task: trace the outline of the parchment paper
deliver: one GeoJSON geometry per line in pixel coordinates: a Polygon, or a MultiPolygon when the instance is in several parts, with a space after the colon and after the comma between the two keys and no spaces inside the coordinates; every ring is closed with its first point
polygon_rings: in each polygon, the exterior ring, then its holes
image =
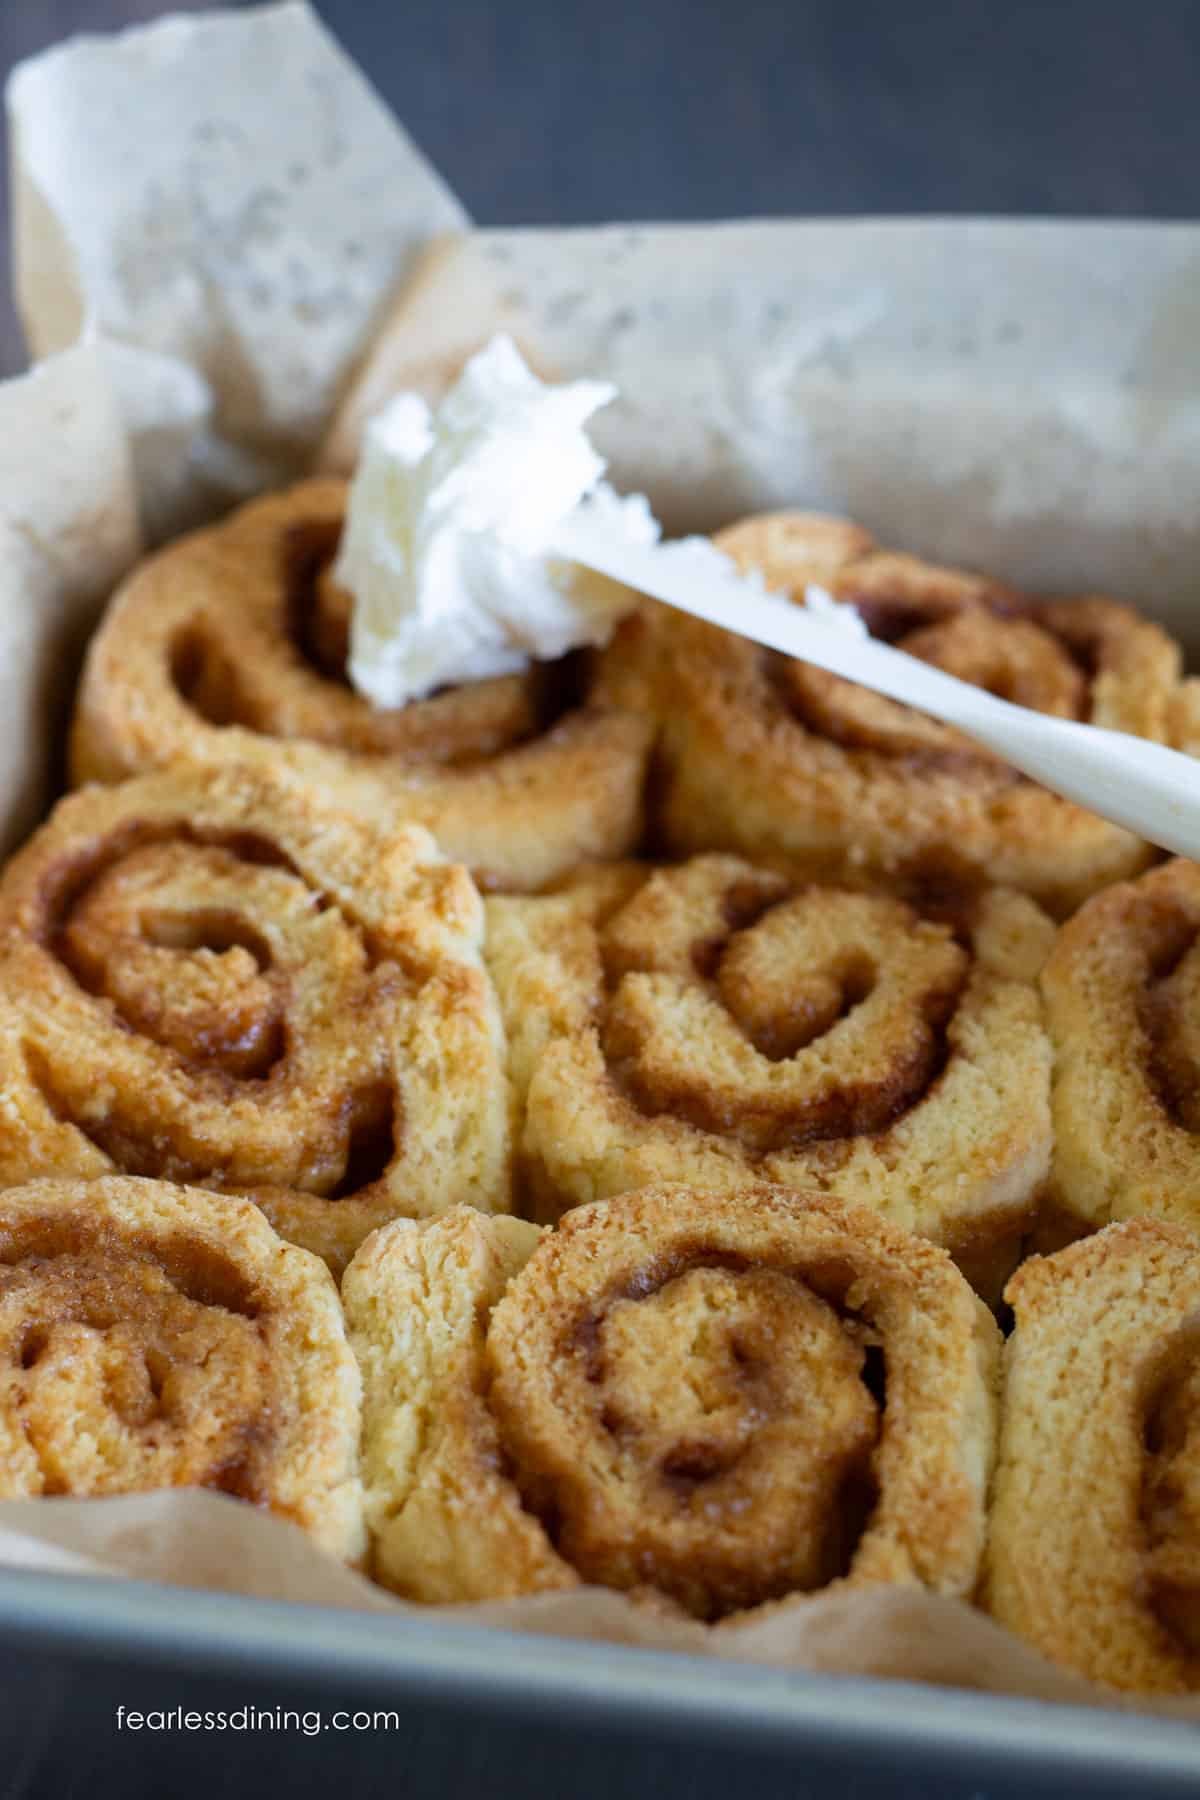
{"type": "Polygon", "coordinates": [[[1200,592],[1200,228],[1190,225],[868,220],[480,232],[436,245],[397,300],[384,333],[342,408],[321,458],[328,468],[349,467],[365,417],[401,386],[436,392],[471,350],[504,327],[543,374],[606,376],[621,395],[588,426],[619,487],[647,490],[670,530],[709,530],[751,510],[797,505],[853,514],[888,544],[989,569],[1037,589],[1111,591],[1147,602],[1200,646],[1195,620],[1200,592]]]}
{"type": "Polygon", "coordinates": [[[388,294],[429,236],[465,225],[464,210],[307,6],[284,4],[255,10],[170,18],[116,38],[78,38],[17,68],[8,88],[17,300],[31,351],[37,357],[73,344],[83,328],[126,348],[119,372],[147,496],[148,524],[158,537],[230,499],[298,475],[388,294]],[[176,428],[164,462],[166,424],[176,428]]]}
{"type": "Polygon", "coordinates": [[[105,359],[95,346],[82,346],[48,359],[23,378],[0,384],[0,848],[9,850],[36,821],[46,802],[54,768],[55,749],[83,642],[115,580],[132,564],[142,549],[127,445],[105,359]]]}
{"type": "Polygon", "coordinates": [[[1054,1666],[977,1611],[961,1603],[910,1589],[879,1588],[849,1593],[836,1590],[791,1604],[752,1624],[715,1630],[690,1621],[655,1617],[618,1594],[602,1589],[583,1589],[520,1600],[454,1608],[409,1606],[314,1549],[302,1532],[217,1493],[175,1493],[106,1500],[31,1500],[0,1504],[0,1564],[49,1572],[128,1578],[417,1618],[435,1616],[559,1637],[573,1637],[778,1666],[911,1680],[1036,1699],[1143,1710],[1184,1718],[1200,1717],[1200,1703],[1191,1700],[1138,1702],[1113,1696],[1054,1666]]]}
{"type": "MultiPolygon", "coordinates": [[[[54,772],[53,712],[69,700],[78,643],[105,593],[141,551],[138,511],[154,535],[305,465],[354,366],[387,320],[326,442],[325,459],[345,465],[366,412],[400,382],[437,390],[499,323],[514,330],[543,372],[610,374],[624,390],[602,431],[619,482],[644,488],[672,526],[708,526],[750,508],[795,503],[844,507],[896,543],[977,562],[1041,584],[1124,589],[1186,625],[1200,562],[1200,394],[1191,378],[1200,331],[1200,231],[1190,228],[975,223],[801,224],[461,234],[462,209],[303,5],[164,22],[111,41],[78,41],[18,69],[10,90],[18,290],[33,352],[51,357],[0,392],[0,829],[8,843],[38,815],[54,772]],[[441,237],[413,272],[413,252],[441,237]]],[[[1053,1700],[1119,1703],[1039,1657],[968,1606],[909,1590],[830,1591],[733,1630],[661,1619],[596,1589],[456,1611],[484,1623],[809,1668],[917,1679],[1053,1700]]],[[[35,1500],[0,1504],[0,1564],[107,1578],[123,1576],[376,1611],[414,1611],[318,1553],[297,1530],[220,1495],[167,1493],[108,1500],[35,1500]]],[[[1200,1717],[1200,1700],[1150,1708],[1200,1717]]]]}

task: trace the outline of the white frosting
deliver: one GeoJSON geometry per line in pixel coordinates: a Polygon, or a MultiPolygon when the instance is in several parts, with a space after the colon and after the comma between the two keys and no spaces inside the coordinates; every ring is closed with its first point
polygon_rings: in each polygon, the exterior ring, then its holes
{"type": "Polygon", "coordinates": [[[629,589],[545,553],[557,530],[583,509],[594,515],[611,538],[646,546],[656,541],[659,529],[643,496],[618,497],[601,479],[605,466],[582,429],[592,413],[616,395],[609,383],[581,381],[553,387],[535,378],[507,337],[498,337],[473,358],[434,412],[415,394],[400,394],[370,424],[353,484],[335,577],[353,596],[349,673],[354,686],[379,707],[399,707],[442,686],[518,671],[533,658],[552,659],[579,645],[603,643],[638,599],[629,589]]]}
{"type": "Polygon", "coordinates": [[[852,603],[839,601],[825,588],[815,583],[805,585],[804,609],[821,623],[860,639],[867,639],[870,635],[868,628],[860,613],[852,603]]]}

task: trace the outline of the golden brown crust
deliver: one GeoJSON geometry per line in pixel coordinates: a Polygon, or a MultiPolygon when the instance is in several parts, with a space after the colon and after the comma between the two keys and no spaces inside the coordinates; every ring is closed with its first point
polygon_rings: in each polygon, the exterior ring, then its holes
{"type": "Polygon", "coordinates": [[[181,540],[140,566],[117,594],[89,652],[71,736],[73,779],[110,782],[184,759],[214,768],[230,762],[290,765],[317,785],[352,789],[383,818],[413,819],[433,830],[448,854],[469,864],[485,885],[523,889],[541,886],[586,858],[624,855],[640,837],[643,782],[652,728],[646,720],[589,701],[584,658],[538,668],[528,677],[507,677],[451,689],[393,711],[375,709],[344,678],[349,602],[330,575],[345,506],[346,483],[328,478],[253,502],[222,523],[181,540]]]}
{"type": "Polygon", "coordinates": [[[954,1595],[972,1591],[981,1554],[1000,1342],[994,1322],[941,1251],[840,1200],[755,1184],[720,1193],[666,1183],[573,1212],[554,1232],[459,1211],[427,1226],[390,1225],[365,1244],[342,1282],[349,1328],[365,1374],[365,1489],[378,1578],[422,1600],[482,1599],[596,1582],[715,1621],[833,1584],[911,1583],[954,1595]]]}
{"type": "MultiPolygon", "coordinates": [[[[659,719],[661,767],[657,827],[672,854],[715,848],[742,853],[798,877],[880,883],[905,893],[932,884],[1000,884],[1029,893],[1056,914],[1065,914],[1095,889],[1146,867],[1154,853],[1132,835],[1037,787],[954,730],[843,680],[666,609],[647,608],[623,626],[602,661],[601,690],[611,704],[647,710],[659,719]]],[[[715,538],[743,566],[761,568],[769,585],[799,600],[811,581],[856,605],[874,634],[1025,706],[1167,742],[1171,734],[1180,674],[1179,649],[1160,628],[1107,598],[1039,602],[987,579],[876,549],[866,533],[844,520],[785,514],[751,518],[715,538]]]]}
{"type": "Polygon", "coordinates": [[[1008,1285],[1017,1325],[1008,1343],[1000,1451],[990,1517],[985,1593],[992,1614],[1059,1663],[1118,1689],[1180,1693],[1200,1688],[1200,1341],[1200,1241],[1175,1226],[1145,1219],[1119,1223],[1049,1258],[1031,1258],[1008,1285]]]}
{"type": "Polygon", "coordinates": [[[1191,677],[1182,682],[1171,706],[1169,740],[1172,746],[1194,756],[1200,756],[1200,678],[1191,677]]]}
{"type": "Polygon", "coordinates": [[[491,1210],[509,1205],[509,1102],[499,1010],[480,957],[483,904],[464,869],[445,862],[419,826],[383,831],[283,774],[231,767],[211,772],[168,772],[68,796],[0,879],[0,1183],[51,1172],[90,1176],[121,1170],[251,1195],[283,1234],[342,1267],[367,1233],[395,1215],[426,1216],[461,1200],[491,1210]]]}
{"type": "Polygon", "coordinates": [[[1200,866],[1180,859],[1094,897],[1062,930],[1043,975],[1048,1025],[1056,1053],[1053,1105],[1056,1138],[1051,1189],[1054,1206],[1082,1229],[1094,1229],[1112,1220],[1148,1213],[1200,1229],[1200,1038],[1200,866]]]}
{"type": "Polygon", "coordinates": [[[1063,928],[1042,976],[1047,1022],[1054,1048],[1054,1157],[1050,1204],[1082,1230],[1147,1213],[1200,1229],[1200,1109],[1195,1105],[1200,1075],[1200,1040],[1196,1039],[1200,978],[1200,867],[1180,859],[1093,897],[1063,928]]]}
{"type": "Polygon", "coordinates": [[[358,1561],[365,1546],[358,1470],[360,1382],[329,1273],[317,1259],[279,1240],[256,1207],[241,1199],[144,1180],[108,1176],[94,1181],[44,1180],[0,1193],[0,1354],[4,1400],[0,1407],[0,1497],[109,1495],[172,1487],[210,1487],[297,1522],[332,1554],[358,1561]]]}
{"type": "Polygon", "coordinates": [[[1034,982],[1053,930],[1031,900],[998,891],[922,911],[891,896],[799,884],[731,857],[713,855],[665,869],[583,877],[555,896],[491,899],[487,953],[506,1017],[512,1078],[521,1115],[520,1155],[537,1217],[553,1219],[568,1208],[654,1181],[679,1178],[717,1189],[738,1186],[751,1176],[844,1194],[953,1249],[985,1292],[995,1295],[1011,1270],[1050,1159],[1049,1056],[1034,982]]]}

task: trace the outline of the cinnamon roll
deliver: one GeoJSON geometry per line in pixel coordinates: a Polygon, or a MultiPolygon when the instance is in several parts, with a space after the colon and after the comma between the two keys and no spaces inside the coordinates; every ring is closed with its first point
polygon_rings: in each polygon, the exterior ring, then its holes
{"type": "Polygon", "coordinates": [[[1057,1662],[1117,1689],[1167,1693],[1200,1690],[1200,1240],[1174,1225],[1137,1219],[1115,1225],[1052,1256],[1027,1260],[1007,1287],[1017,1323],[1008,1344],[1000,1449],[989,1528],[985,1598],[992,1614],[1057,1662]]]}
{"type": "Polygon", "coordinates": [[[334,1555],[358,1561],[365,1548],[359,1466],[360,1384],[333,1284],[320,1261],[280,1241],[257,1209],[246,1201],[148,1180],[107,1177],[93,1181],[43,1180],[0,1193],[0,1357],[4,1366],[0,1410],[0,1498],[59,1495],[86,1497],[179,1487],[216,1489],[291,1519],[334,1555]]]}
{"type": "Polygon", "coordinates": [[[509,1100],[498,1007],[480,959],[483,905],[465,870],[442,860],[421,827],[381,831],[286,777],[230,767],[215,772],[168,772],[66,797],[0,879],[0,1184],[42,1173],[99,1176],[114,1170],[247,1194],[283,1235],[342,1267],[366,1233],[397,1214],[422,1217],[461,1200],[488,1210],[510,1204],[509,1100]]]}
{"type": "Polygon", "coordinates": [[[1200,756],[1200,678],[1194,676],[1183,680],[1172,705],[1170,720],[1170,741],[1173,747],[1193,756],[1200,756]]]}
{"type": "Polygon", "coordinates": [[[1035,983],[1054,928],[1027,897],[996,891],[919,907],[891,895],[802,883],[731,857],[711,855],[657,870],[622,865],[578,878],[559,894],[489,900],[489,959],[506,1019],[511,1071],[520,1111],[520,1164],[534,1216],[552,1220],[568,1208],[666,1178],[717,1188],[738,1187],[750,1176],[856,1197],[901,1225],[948,1247],[979,1290],[995,1296],[1014,1263],[1050,1158],[1049,1056],[1035,983]]]}
{"type": "Polygon", "coordinates": [[[349,687],[345,676],[350,600],[331,575],[344,513],[346,484],[323,479],[250,504],[223,523],[188,537],[143,563],[120,590],[90,647],[70,743],[73,779],[110,782],[184,759],[212,768],[230,763],[289,764],[320,786],[373,794],[382,817],[412,819],[430,828],[448,855],[469,865],[484,886],[534,889],[585,859],[622,855],[635,845],[641,830],[643,781],[652,733],[649,721],[597,701],[586,656],[537,667],[534,672],[451,688],[397,710],[378,710],[349,687]]]}
{"type": "MultiPolygon", "coordinates": [[[[601,690],[612,704],[645,709],[659,718],[662,773],[657,829],[673,854],[714,848],[735,851],[804,878],[882,882],[901,891],[938,883],[1013,886],[1062,916],[1098,887],[1144,868],[1154,853],[1131,834],[1042,789],[955,730],[844,680],[677,613],[649,608],[624,624],[604,660],[601,690]]],[[[800,514],[755,517],[718,535],[716,542],[744,567],[761,569],[769,586],[800,600],[810,582],[855,605],[873,634],[951,673],[1033,709],[1167,742],[1180,674],[1179,648],[1160,628],[1108,598],[1035,600],[987,579],[878,550],[865,532],[844,521],[800,514]]]]}
{"type": "Polygon", "coordinates": [[[1079,1233],[1118,1219],[1150,1213],[1200,1230],[1200,866],[1179,859],[1094,897],[1063,927],[1043,974],[1047,1021],[1055,1052],[1053,1099],[1055,1146],[1050,1192],[1051,1206],[1079,1233]]]}
{"type": "Polygon", "coordinates": [[[422,1601],[469,1600],[599,1584],[714,1622],[837,1584],[904,1583],[955,1596],[972,1591],[984,1542],[984,1497],[992,1453],[1000,1333],[944,1252],[843,1201],[754,1184],[719,1192],[665,1184],[575,1211],[554,1232],[459,1210],[423,1227],[395,1223],[363,1245],[342,1282],[348,1325],[364,1374],[364,1485],[376,1576],[401,1593],[422,1601]]]}

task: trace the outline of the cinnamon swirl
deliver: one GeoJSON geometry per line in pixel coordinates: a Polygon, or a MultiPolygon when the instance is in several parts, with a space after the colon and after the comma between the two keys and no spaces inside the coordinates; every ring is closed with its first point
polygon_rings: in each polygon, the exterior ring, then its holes
{"type": "Polygon", "coordinates": [[[366,1233],[397,1214],[424,1216],[462,1200],[489,1210],[509,1204],[509,1102],[498,1008],[480,959],[483,905],[465,870],[442,860],[421,827],[378,830],[286,776],[230,767],[212,772],[168,772],[68,796],[0,877],[0,1183],[51,1172],[93,1177],[116,1170],[250,1195],[284,1236],[342,1267],[366,1233]]]}
{"type": "Polygon", "coordinates": [[[986,1597],[992,1614],[1058,1662],[1117,1689],[1170,1693],[1200,1690],[1200,1241],[1175,1225],[1139,1219],[1115,1225],[1048,1258],[1027,1260],[1007,1287],[1017,1323],[1006,1348],[1006,1387],[987,1556],[986,1597]]]}
{"type": "Polygon", "coordinates": [[[624,855],[638,841],[651,728],[647,721],[597,701],[585,657],[444,691],[395,711],[376,710],[345,681],[350,599],[330,577],[345,508],[345,483],[323,479],[250,504],[223,523],[182,540],[143,564],[120,590],[91,646],[78,699],[70,752],[74,779],[110,782],[184,759],[212,768],[231,762],[291,765],[319,786],[372,793],[383,817],[412,819],[431,828],[448,855],[469,865],[485,886],[536,889],[584,859],[624,855]]]}
{"type": "Polygon", "coordinates": [[[905,1583],[956,1596],[972,1591],[983,1544],[984,1496],[992,1454],[999,1331],[943,1252],[840,1200],[751,1184],[721,1193],[665,1184],[575,1211],[553,1232],[460,1210],[422,1228],[398,1222],[374,1235],[357,1254],[342,1283],[349,1328],[364,1372],[365,1492],[377,1576],[401,1593],[426,1601],[467,1600],[600,1583],[713,1622],[836,1584],[905,1583]]]}
{"type": "MultiPolygon", "coordinates": [[[[648,710],[659,719],[662,772],[658,828],[673,854],[718,848],[742,853],[801,877],[883,882],[901,891],[934,883],[1006,885],[1030,894],[1056,914],[1066,914],[1098,887],[1146,867],[1154,853],[1131,834],[1043,790],[953,729],[851,683],[665,609],[647,609],[624,624],[603,660],[602,691],[611,704],[648,710]]],[[[1108,598],[1035,600],[987,579],[878,550],[865,532],[845,521],[797,513],[751,518],[715,539],[740,565],[761,569],[769,585],[799,600],[810,582],[855,605],[874,634],[1022,706],[1167,742],[1181,673],[1179,648],[1160,628],[1108,598]]]]}
{"type": "Polygon", "coordinates": [[[333,1284],[320,1261],[280,1241],[257,1209],[246,1201],[148,1180],[106,1177],[94,1181],[44,1180],[0,1193],[0,1352],[4,1394],[0,1408],[0,1497],[100,1496],[176,1487],[207,1487],[238,1497],[297,1523],[334,1555],[358,1561],[365,1548],[359,1466],[360,1385],[333,1284]]]}
{"type": "Polygon", "coordinates": [[[660,870],[624,866],[580,876],[559,894],[489,900],[489,959],[507,1021],[512,1075],[521,1115],[520,1160],[535,1216],[552,1220],[568,1208],[658,1180],[680,1178],[714,1189],[740,1186],[750,1175],[857,1198],[900,1224],[948,1247],[980,1291],[995,1295],[1013,1266],[1050,1156],[1049,1053],[1034,983],[1054,930],[1030,899],[996,890],[922,909],[891,895],[794,882],[735,858],[711,854],[660,870]]]}

